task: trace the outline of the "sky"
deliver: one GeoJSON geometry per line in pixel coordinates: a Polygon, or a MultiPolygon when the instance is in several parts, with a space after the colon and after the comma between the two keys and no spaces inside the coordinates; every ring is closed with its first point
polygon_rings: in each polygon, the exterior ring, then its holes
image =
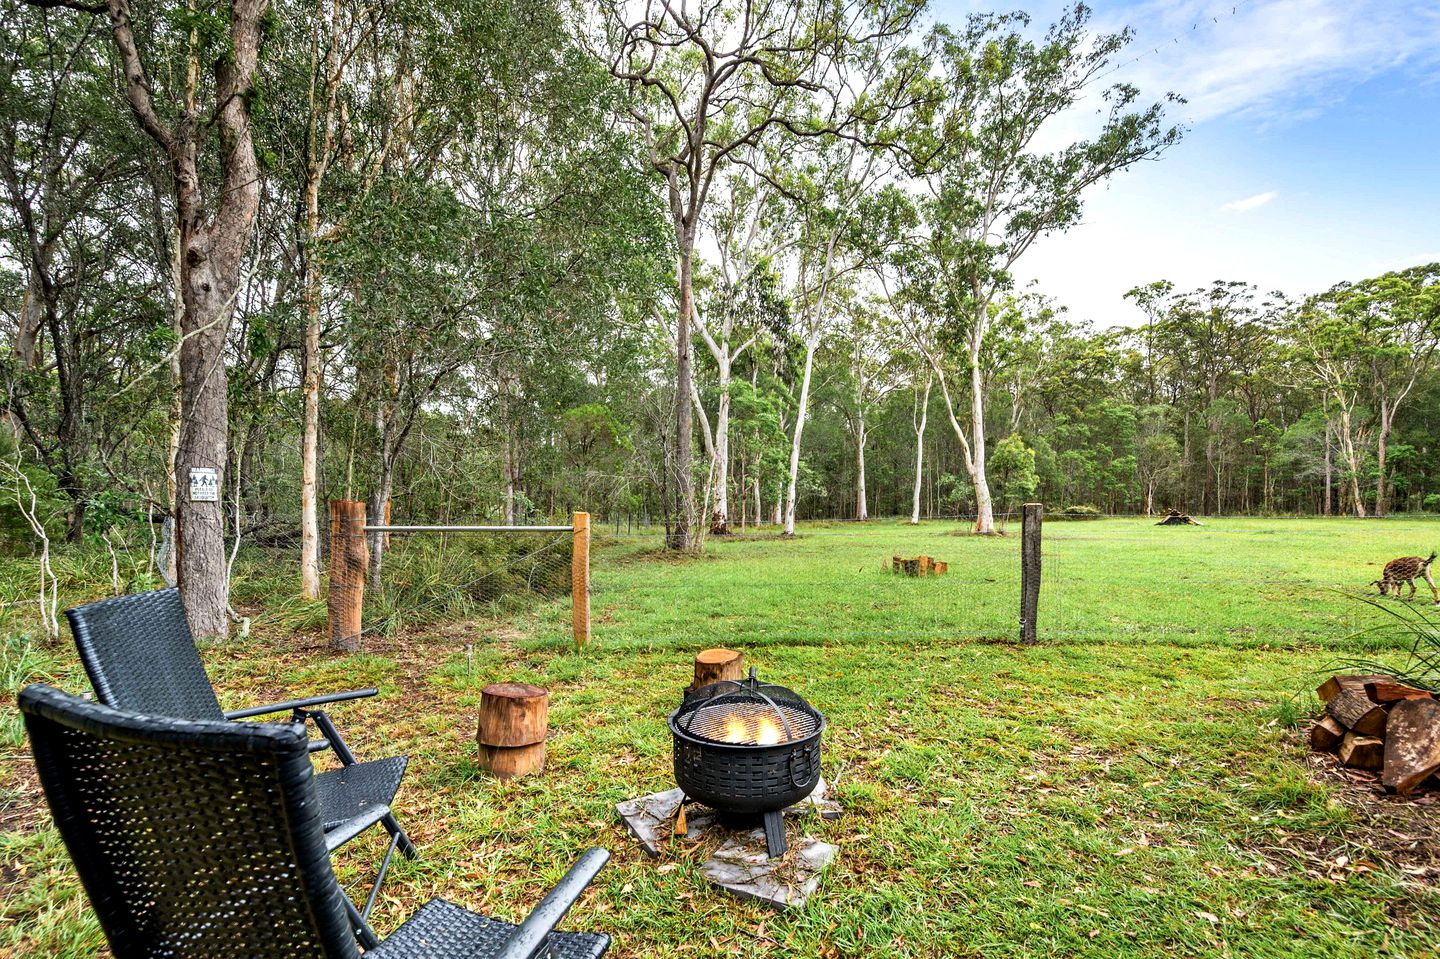
{"type": "MultiPolygon", "coordinates": [[[[1082,224],[1039,242],[1017,265],[1017,282],[1033,282],[1077,318],[1102,327],[1139,324],[1143,316],[1122,294],[1134,286],[1165,278],[1184,291],[1221,279],[1246,281],[1296,297],[1395,269],[1440,260],[1440,0],[1093,0],[1096,29],[1132,28],[1136,39],[1118,59],[1123,65],[1105,81],[1132,81],[1150,102],[1172,91],[1187,99],[1168,114],[1187,129],[1183,141],[1160,158],[1128,170],[1088,194],[1082,224]]],[[[1015,0],[1011,3],[931,0],[934,20],[959,23],[969,11],[1024,9],[1042,29],[1068,5],[1058,0],[1015,0]]],[[[1061,143],[1079,118],[1067,118],[1044,134],[1061,143]]]]}

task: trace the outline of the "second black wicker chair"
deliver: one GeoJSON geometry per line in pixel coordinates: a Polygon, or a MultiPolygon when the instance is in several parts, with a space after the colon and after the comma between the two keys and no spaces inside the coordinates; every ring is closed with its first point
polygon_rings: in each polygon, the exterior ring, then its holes
{"type": "Polygon", "coordinates": [[[322,738],[310,743],[311,751],[332,748],[342,767],[316,775],[315,786],[328,846],[332,851],[378,823],[392,836],[363,909],[346,900],[358,940],[368,948],[377,942],[367,920],[395,850],[412,859],[417,852],[389,808],[407,767],[408,756],[358,761],[321,705],[377,695],[377,689],[363,689],[226,712],[221,709],[193,639],[178,591],[174,588],[111,598],[65,611],[83,664],[100,701],[121,710],[180,719],[216,721],[241,719],[289,712],[294,720],[312,722],[322,738]]]}
{"type": "MultiPolygon", "coordinates": [[[[17,698],[49,807],[116,959],[356,959],[357,950],[345,907],[348,902],[333,873],[303,725],[182,720],[138,715],[87,702],[45,686],[30,686],[17,698]]],[[[429,902],[366,955],[366,959],[597,959],[609,948],[609,936],[553,930],[609,857],[604,849],[590,849],[519,926],[483,917],[440,899],[429,902]]]]}

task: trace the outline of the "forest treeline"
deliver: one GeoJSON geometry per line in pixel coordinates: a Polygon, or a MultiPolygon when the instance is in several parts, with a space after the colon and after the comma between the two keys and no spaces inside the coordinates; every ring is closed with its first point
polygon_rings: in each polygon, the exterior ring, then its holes
{"type": "MultiPolygon", "coordinates": [[[[0,314],[4,319],[4,518],[12,547],[166,531],[168,561],[198,635],[227,632],[227,559],[239,542],[298,546],[297,594],[319,596],[326,500],[360,498],[397,521],[529,523],[585,508],[600,519],[660,525],[673,549],[762,523],[793,533],[796,519],[968,515],[982,532],[1024,499],[1110,511],[1381,513],[1440,508],[1439,265],[1417,267],[1284,297],[1231,278],[1192,292],[1143,276],[1113,316],[1078,318],[1013,275],[1035,241],[1078,224],[1086,192],[1183,138],[1166,113],[1185,91],[1140,91],[1112,76],[1131,34],[1095,31],[1082,4],[1047,26],[1020,14],[977,14],[954,26],[935,24],[917,0],[667,3],[462,0],[0,1],[0,314]],[[1057,117],[1081,134],[1054,144],[1057,117]]],[[[383,568],[384,537],[372,537],[372,576],[383,568]]]]}

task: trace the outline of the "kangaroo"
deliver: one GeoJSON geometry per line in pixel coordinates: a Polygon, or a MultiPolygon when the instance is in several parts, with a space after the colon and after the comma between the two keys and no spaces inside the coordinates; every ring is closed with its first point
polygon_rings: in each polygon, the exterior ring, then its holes
{"type": "Polygon", "coordinates": [[[1402,557],[1391,560],[1384,568],[1381,579],[1371,583],[1377,585],[1382,596],[1387,595],[1393,586],[1395,598],[1400,598],[1401,586],[1408,583],[1410,590],[1407,600],[1413,599],[1416,593],[1415,578],[1422,578],[1431,589],[1433,601],[1440,606],[1440,592],[1437,588],[1431,573],[1431,566],[1438,555],[1433,551],[1427,559],[1416,556],[1402,557]]]}

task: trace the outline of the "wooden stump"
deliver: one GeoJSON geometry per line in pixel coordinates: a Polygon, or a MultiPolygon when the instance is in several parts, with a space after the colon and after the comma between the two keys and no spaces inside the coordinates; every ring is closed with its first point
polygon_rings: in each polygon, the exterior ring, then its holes
{"type": "Polygon", "coordinates": [[[917,558],[919,566],[919,575],[923,576],[931,574],[933,563],[932,557],[922,555],[917,558]]]}
{"type": "Polygon", "coordinates": [[[743,653],[723,648],[711,648],[698,653],[694,659],[693,681],[689,689],[694,690],[711,683],[728,680],[743,680],[744,674],[743,653]]]}
{"type": "Polygon", "coordinates": [[[936,575],[941,575],[948,572],[948,563],[943,561],[934,561],[932,565],[932,572],[936,575]]]}
{"type": "Polygon", "coordinates": [[[545,741],[548,730],[548,691],[541,687],[516,683],[496,683],[483,688],[477,734],[480,767],[500,778],[506,779],[543,770],[545,759],[545,741]]]}

